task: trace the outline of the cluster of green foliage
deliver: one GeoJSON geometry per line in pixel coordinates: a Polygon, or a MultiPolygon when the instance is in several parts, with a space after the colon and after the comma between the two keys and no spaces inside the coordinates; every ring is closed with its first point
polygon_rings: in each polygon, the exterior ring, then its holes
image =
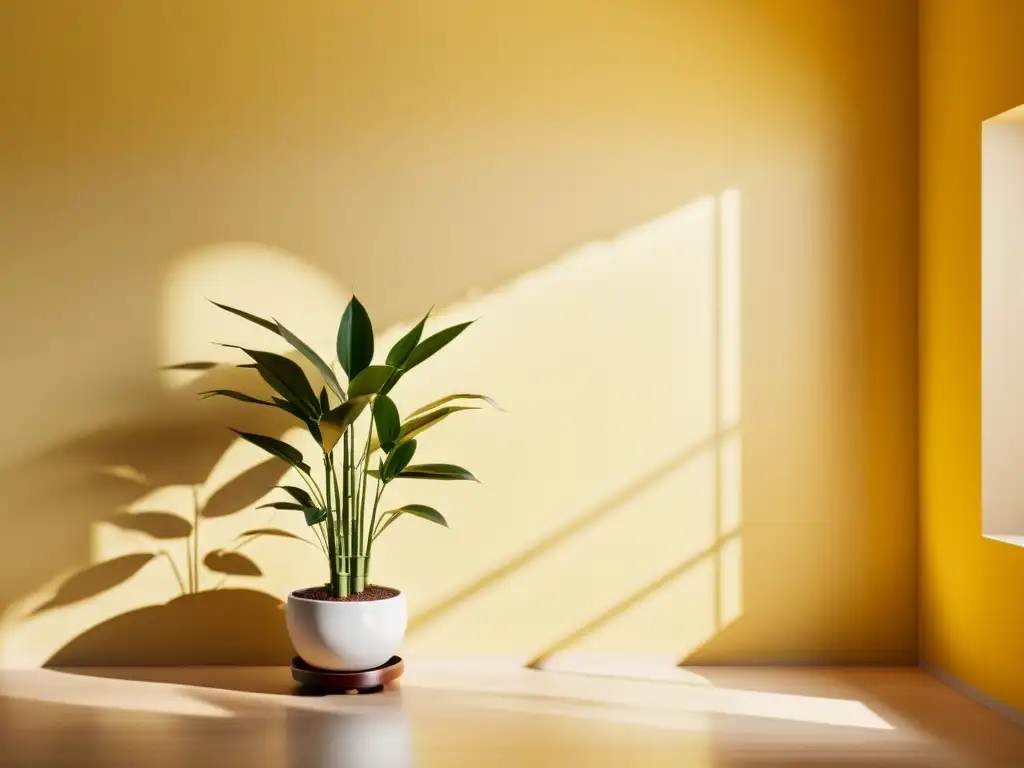
{"type": "Polygon", "coordinates": [[[374,334],[370,316],[354,296],[344,311],[337,331],[337,360],[347,379],[345,383],[325,359],[280,323],[214,302],[217,306],[279,335],[318,370],[324,380],[318,395],[299,363],[283,355],[239,347],[252,361],[243,367],[253,368],[277,394],[267,401],[234,390],[220,389],[203,392],[203,397],[223,396],[284,411],[304,425],[322,449],[322,482],[297,448],[270,436],[234,430],[240,437],[293,466],[307,487],[279,486],[290,498],[262,505],[276,509],[300,511],[316,535],[329,564],[331,594],[338,597],[361,592],[367,584],[374,541],[399,518],[409,514],[447,527],[447,522],[440,512],[424,504],[408,504],[382,512],[378,509],[386,486],[400,478],[476,481],[469,471],[455,464],[414,463],[418,436],[455,412],[476,409],[466,401],[481,401],[494,405],[490,398],[476,394],[452,394],[432,402],[402,417],[389,393],[407,373],[446,346],[471,324],[461,323],[422,337],[429,314],[392,346],[383,364],[374,365],[374,334]],[[357,424],[366,424],[366,438],[357,440],[357,424]],[[359,421],[365,412],[370,418],[359,421]]]}

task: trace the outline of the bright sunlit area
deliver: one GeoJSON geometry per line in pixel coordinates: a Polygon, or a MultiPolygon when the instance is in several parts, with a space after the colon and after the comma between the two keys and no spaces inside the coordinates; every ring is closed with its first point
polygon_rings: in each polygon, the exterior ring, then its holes
{"type": "Polygon", "coordinates": [[[1017,0],[290,0],[0,0],[0,489],[0,763],[20,768],[230,766],[375,768],[599,766],[997,768],[1024,765],[1024,609],[1017,593],[1024,580],[1024,448],[1018,288],[1023,291],[1024,9],[1017,0]]]}
{"type": "Polygon", "coordinates": [[[1024,460],[1024,441],[1017,430],[1024,414],[1018,395],[1024,382],[1024,316],[1018,290],[1024,288],[1024,192],[1024,106],[1019,106],[982,123],[982,298],[983,528],[986,537],[1024,547],[1024,482],[1019,468],[1024,460]]]}

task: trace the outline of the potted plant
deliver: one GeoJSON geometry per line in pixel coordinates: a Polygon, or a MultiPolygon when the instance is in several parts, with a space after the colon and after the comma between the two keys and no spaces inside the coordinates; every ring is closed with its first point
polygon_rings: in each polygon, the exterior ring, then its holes
{"type": "Polygon", "coordinates": [[[452,481],[476,481],[472,473],[455,464],[413,463],[420,435],[455,412],[476,409],[465,401],[494,402],[481,394],[446,395],[402,417],[389,394],[402,378],[461,334],[471,323],[460,323],[423,338],[428,315],[393,345],[383,364],[373,364],[374,336],[371,320],[362,304],[354,296],[344,311],[337,332],[337,360],[347,379],[344,384],[329,363],[282,324],[215,302],[217,306],[281,336],[320,372],[323,382],[318,394],[297,362],[279,354],[237,347],[252,360],[244,367],[253,368],[276,393],[267,401],[234,390],[220,389],[203,392],[203,397],[223,396],[287,412],[307,428],[323,453],[310,463],[294,446],[269,436],[233,430],[238,436],[294,467],[305,487],[279,486],[288,497],[261,506],[301,512],[314,533],[327,560],[329,578],[324,584],[295,590],[287,598],[287,628],[301,660],[314,667],[332,671],[360,671],[382,666],[394,655],[403,640],[407,619],[405,596],[398,589],[369,583],[375,541],[400,518],[412,516],[447,527],[443,514],[428,505],[410,503],[388,510],[381,502],[388,485],[400,478],[452,481]]]}

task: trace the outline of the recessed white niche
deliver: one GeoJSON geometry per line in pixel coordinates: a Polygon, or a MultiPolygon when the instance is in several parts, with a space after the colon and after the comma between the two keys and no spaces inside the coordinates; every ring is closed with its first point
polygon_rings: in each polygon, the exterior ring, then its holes
{"type": "Polygon", "coordinates": [[[982,123],[982,468],[983,534],[987,537],[1024,547],[1024,109],[1023,105],[982,123]]]}

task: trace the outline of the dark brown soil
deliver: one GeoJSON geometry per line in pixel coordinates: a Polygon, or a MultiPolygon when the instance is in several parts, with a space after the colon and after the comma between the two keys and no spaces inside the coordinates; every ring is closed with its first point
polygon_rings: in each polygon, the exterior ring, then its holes
{"type": "Polygon", "coordinates": [[[398,589],[376,585],[368,585],[362,592],[344,597],[332,597],[326,586],[318,586],[294,591],[297,597],[314,600],[338,602],[362,602],[382,600],[394,597],[401,593],[398,589]]]}

